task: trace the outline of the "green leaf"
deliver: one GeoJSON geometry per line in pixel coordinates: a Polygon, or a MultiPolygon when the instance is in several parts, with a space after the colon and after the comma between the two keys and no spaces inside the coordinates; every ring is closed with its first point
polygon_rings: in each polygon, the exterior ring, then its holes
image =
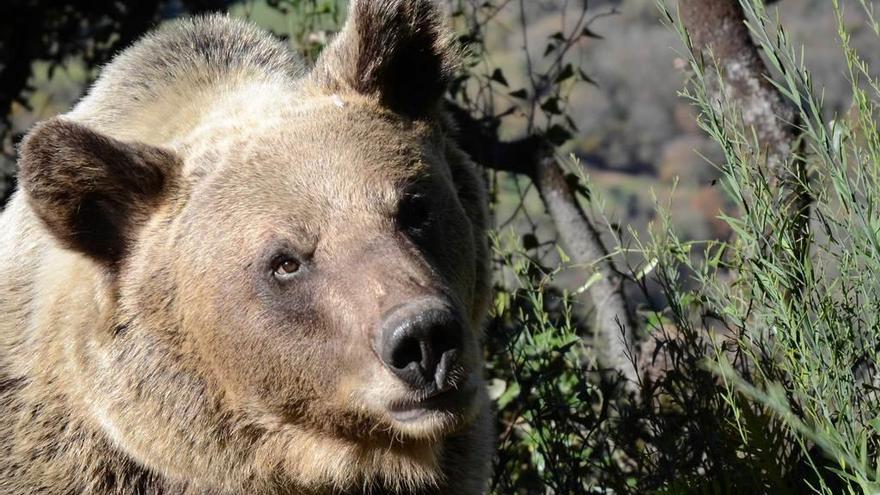
{"type": "Polygon", "coordinates": [[[503,409],[519,396],[520,392],[520,387],[518,383],[514,382],[507,385],[506,388],[496,401],[497,406],[499,409],[503,409]]]}
{"type": "Polygon", "coordinates": [[[468,45],[479,42],[479,40],[473,36],[469,34],[463,34],[458,37],[458,42],[463,45],[468,45]]]}
{"type": "Polygon", "coordinates": [[[503,380],[497,378],[493,378],[489,383],[488,387],[488,393],[491,400],[498,400],[504,393],[507,389],[507,383],[503,380]]]}
{"type": "Polygon", "coordinates": [[[509,93],[509,95],[516,98],[523,99],[523,100],[528,99],[528,92],[527,90],[523,88],[509,93]]]}
{"type": "Polygon", "coordinates": [[[527,250],[535,249],[540,245],[537,238],[534,234],[528,233],[523,236],[522,239],[523,248],[527,250]]]}
{"type": "Polygon", "coordinates": [[[555,124],[547,130],[545,134],[545,138],[551,143],[557,146],[562,145],[573,137],[572,133],[564,127],[558,124],[555,124]]]}
{"type": "Polygon", "coordinates": [[[582,195],[587,201],[591,201],[592,197],[592,193],[589,188],[588,185],[583,183],[580,176],[574,173],[566,173],[565,178],[566,182],[570,189],[582,195]]]}
{"type": "Polygon", "coordinates": [[[564,251],[561,247],[557,245],[557,252],[559,256],[561,261],[563,264],[567,264],[571,261],[570,258],[564,251]]]}
{"type": "Polygon", "coordinates": [[[583,293],[590,289],[590,287],[603,278],[602,273],[597,272],[592,275],[586,282],[586,283],[573,292],[574,295],[578,295],[583,293]]]}
{"type": "Polygon", "coordinates": [[[581,34],[582,37],[585,37],[597,39],[604,39],[604,37],[596,33],[589,28],[589,26],[585,26],[582,31],[581,34]]]}
{"type": "Polygon", "coordinates": [[[490,77],[490,80],[494,81],[506,87],[508,86],[508,82],[503,74],[502,70],[500,68],[496,68],[490,77]]]}
{"type": "Polygon", "coordinates": [[[659,262],[659,258],[654,258],[645,264],[639,272],[635,275],[635,280],[641,280],[649,274],[655,269],[659,262]]]}
{"type": "Polygon", "coordinates": [[[508,292],[500,291],[496,293],[495,300],[495,311],[496,315],[503,315],[507,310],[510,306],[511,302],[511,296],[508,292]]]}
{"type": "Polygon", "coordinates": [[[581,80],[588,83],[598,87],[598,83],[592,78],[588,75],[580,68],[578,70],[578,74],[581,80]]]}
{"type": "Polygon", "coordinates": [[[551,97],[544,102],[541,106],[542,110],[549,114],[556,115],[562,115],[562,110],[559,104],[559,98],[555,97],[551,97]]]}
{"type": "Polygon", "coordinates": [[[559,83],[574,77],[575,73],[573,66],[570,64],[566,64],[562,69],[556,78],[555,83],[559,83]]]}

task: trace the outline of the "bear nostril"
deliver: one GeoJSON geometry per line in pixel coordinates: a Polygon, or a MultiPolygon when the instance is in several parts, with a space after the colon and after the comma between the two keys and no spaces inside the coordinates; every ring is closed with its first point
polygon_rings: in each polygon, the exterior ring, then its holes
{"type": "Polygon", "coordinates": [[[439,357],[448,351],[455,349],[458,345],[455,336],[456,331],[445,328],[441,328],[430,336],[431,340],[431,347],[435,355],[439,357]]]}
{"type": "Polygon", "coordinates": [[[379,356],[388,369],[413,388],[432,392],[447,390],[450,386],[449,379],[452,371],[458,363],[463,342],[463,328],[451,312],[445,309],[432,308],[424,309],[423,304],[412,304],[397,310],[387,319],[380,332],[377,343],[379,356]]]}
{"type": "Polygon", "coordinates": [[[412,363],[421,364],[423,360],[423,355],[420,343],[418,339],[410,337],[404,337],[395,347],[392,352],[390,362],[387,364],[396,369],[402,370],[406,368],[412,363]]]}

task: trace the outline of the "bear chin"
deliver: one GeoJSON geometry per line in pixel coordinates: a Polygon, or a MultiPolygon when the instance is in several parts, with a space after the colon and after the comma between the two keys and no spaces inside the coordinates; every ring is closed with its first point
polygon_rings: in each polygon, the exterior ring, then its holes
{"type": "Polygon", "coordinates": [[[404,438],[419,440],[435,440],[451,434],[457,433],[471,424],[479,413],[481,402],[478,398],[478,393],[481,388],[476,384],[470,383],[462,389],[442,393],[417,401],[405,401],[393,403],[388,407],[388,414],[395,430],[404,438]]]}
{"type": "MultiPolygon", "coordinates": [[[[489,404],[485,401],[481,407],[475,407],[474,418],[458,426],[457,432],[440,434],[434,428],[418,430],[418,439],[413,434],[413,425],[406,426],[411,430],[404,433],[399,424],[386,431],[392,435],[384,440],[347,439],[290,426],[278,433],[286,439],[267,443],[257,455],[263,458],[257,465],[279,465],[283,474],[267,477],[287,479],[307,492],[323,493],[331,486],[333,492],[382,493],[448,493],[443,490],[456,483],[447,477],[452,473],[443,468],[449,465],[465,465],[474,462],[484,454],[479,446],[473,447],[472,437],[487,428],[484,424],[490,416],[489,404]],[[284,447],[283,452],[273,450],[284,447]]],[[[420,424],[435,421],[430,418],[418,420],[420,424]]]]}

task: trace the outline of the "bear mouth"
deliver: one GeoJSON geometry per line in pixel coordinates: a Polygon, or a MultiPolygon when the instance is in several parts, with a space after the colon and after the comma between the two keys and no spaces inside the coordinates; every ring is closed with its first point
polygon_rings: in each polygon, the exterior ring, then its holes
{"type": "Polygon", "coordinates": [[[428,421],[447,420],[465,417],[473,406],[478,388],[474,383],[458,389],[450,389],[438,391],[418,400],[397,401],[388,407],[389,416],[397,422],[406,425],[412,425],[428,421]]]}

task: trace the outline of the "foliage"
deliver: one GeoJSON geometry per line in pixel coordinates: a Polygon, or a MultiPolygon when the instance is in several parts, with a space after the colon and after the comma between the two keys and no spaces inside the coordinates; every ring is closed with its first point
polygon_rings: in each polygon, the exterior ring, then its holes
{"type": "Polygon", "coordinates": [[[239,2],[229,10],[232,14],[250,19],[273,31],[279,38],[284,39],[307,60],[314,61],[333,33],[341,25],[347,1],[343,0],[266,0],[262,2],[247,1],[239,2]]]}
{"type": "MultiPolygon", "coordinates": [[[[851,111],[830,121],[822,112],[822,100],[815,95],[810,72],[805,69],[804,54],[793,46],[783,27],[771,21],[761,3],[754,0],[742,0],[752,34],[777,76],[777,88],[796,108],[812,176],[807,185],[815,198],[809,256],[799,256],[786,226],[793,220],[777,209],[775,193],[762,173],[752,135],[732,124],[738,109],[734,101],[714,101],[708,96],[716,61],[701,60],[690,52],[693,79],[684,94],[700,108],[700,126],[721,146],[725,155],[722,184],[740,207],[741,216],[724,218],[736,234],[734,242],[714,245],[695,261],[688,257],[681,261],[695,272],[697,290],[672,294],[693,299],[690,315],[708,315],[727,331],[723,338],[717,336],[715,357],[706,364],[724,381],[731,417],[741,435],[743,455],[750,456],[762,442],[780,459],[800,460],[798,476],[810,476],[809,487],[819,493],[875,493],[878,489],[878,414],[876,364],[880,342],[876,270],[880,267],[877,212],[880,171],[880,140],[876,121],[880,90],[875,77],[852,46],[840,1],[833,2],[853,99],[851,111]],[[755,431],[750,418],[757,414],[772,416],[767,428],[755,431]],[[722,347],[737,349],[735,360],[722,347]]],[[[869,28],[879,35],[870,3],[862,2],[869,28]]],[[[679,32],[689,48],[688,35],[679,27],[679,32]]]]}
{"type": "MultiPolygon", "coordinates": [[[[631,403],[611,393],[590,357],[589,334],[573,309],[579,300],[554,286],[558,276],[570,268],[564,255],[553,259],[540,236],[529,230],[496,238],[501,277],[493,323],[489,330],[490,373],[497,388],[501,441],[494,493],[730,493],[874,493],[878,491],[880,427],[876,368],[880,339],[877,272],[878,264],[880,141],[876,123],[880,84],[853,45],[841,4],[834,1],[844,58],[848,65],[853,105],[846,114],[828,120],[804,61],[782,26],[772,20],[759,0],[742,0],[752,34],[776,74],[780,92],[796,107],[811,175],[808,186],[814,198],[809,256],[800,256],[787,227],[793,220],[778,208],[778,193],[765,173],[753,133],[738,126],[738,101],[711,99],[721,61],[702,59],[694,53],[673,9],[663,11],[685,43],[692,76],[683,94],[700,111],[699,125],[723,151],[720,184],[732,202],[732,214],[720,216],[733,232],[731,239],[696,242],[680,239],[664,206],[657,205],[659,220],[651,233],[632,248],[617,247],[643,260],[630,270],[630,281],[646,294],[659,288],[664,302],[641,313],[649,334],[641,353],[646,372],[640,387],[641,400],[631,403]]],[[[870,2],[849,2],[865,10],[866,28],[879,33],[870,2]]],[[[598,195],[581,175],[584,200],[596,205],[598,195]]]]}

